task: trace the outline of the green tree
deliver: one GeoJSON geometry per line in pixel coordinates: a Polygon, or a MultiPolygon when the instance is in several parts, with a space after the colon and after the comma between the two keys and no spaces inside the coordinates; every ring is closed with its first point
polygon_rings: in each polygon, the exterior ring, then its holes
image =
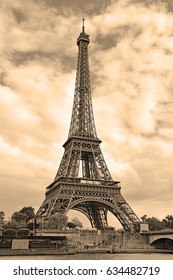
{"type": "Polygon", "coordinates": [[[75,217],[70,221],[76,225],[76,227],[82,228],[83,226],[82,222],[76,217],[75,217]]]}
{"type": "Polygon", "coordinates": [[[45,222],[45,228],[50,229],[56,229],[61,230],[66,227],[68,221],[68,217],[66,215],[62,214],[56,214],[58,215],[53,215],[46,221],[45,222]]]}

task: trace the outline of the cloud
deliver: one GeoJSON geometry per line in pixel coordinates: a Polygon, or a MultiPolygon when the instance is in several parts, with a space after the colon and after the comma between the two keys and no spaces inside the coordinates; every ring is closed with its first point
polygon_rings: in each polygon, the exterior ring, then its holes
{"type": "MultiPolygon", "coordinates": [[[[105,15],[100,15],[95,18],[95,22],[104,22],[103,27],[98,30],[103,40],[105,35],[108,40],[106,50],[97,44],[98,51],[91,57],[97,61],[93,63],[98,76],[95,80],[96,82],[94,90],[95,98],[95,112],[100,117],[96,118],[97,127],[102,137],[106,154],[107,160],[114,178],[122,181],[122,192],[133,201],[147,201],[150,205],[150,200],[153,196],[154,205],[160,199],[165,191],[172,197],[172,178],[171,171],[173,166],[172,159],[172,140],[170,136],[172,131],[172,111],[171,106],[172,102],[171,85],[170,78],[172,75],[172,22],[173,18],[172,14],[164,12],[160,12],[160,9],[149,9],[144,5],[121,5],[122,1],[119,1],[120,7],[115,8],[111,7],[105,15]],[[118,35],[118,38],[109,42],[109,38],[106,34],[118,35]],[[105,118],[105,105],[107,108],[107,118],[105,118]],[[115,17],[118,8],[118,18],[115,17]]],[[[139,214],[145,211],[142,207],[137,209],[139,214]]],[[[152,215],[152,209],[149,205],[148,212],[152,215]]],[[[165,199],[162,200],[162,207],[164,208],[165,199]]],[[[171,203],[167,202],[171,211],[171,203]]],[[[162,217],[164,211],[160,211],[162,217]]],[[[98,44],[96,38],[94,43],[98,44]]],[[[165,213],[169,210],[165,209],[165,213]]]]}
{"type": "Polygon", "coordinates": [[[7,216],[26,205],[32,205],[37,209],[41,205],[46,186],[54,180],[63,151],[62,144],[66,141],[69,127],[73,100],[77,54],[76,40],[81,30],[81,17],[86,16],[86,32],[91,35],[91,42],[89,50],[93,103],[96,126],[98,134],[102,141],[101,147],[108,166],[114,179],[121,181],[123,196],[139,216],[145,215],[154,216],[153,211],[158,218],[162,218],[167,214],[171,214],[173,193],[172,188],[173,149],[172,140],[173,130],[172,111],[173,97],[172,93],[173,57],[172,51],[173,41],[173,17],[171,5],[169,1],[152,2],[151,6],[148,1],[88,1],[84,8],[83,1],[33,1],[19,1],[0,2],[1,13],[0,40],[1,64],[0,69],[0,109],[1,115],[0,138],[0,155],[2,159],[0,165],[0,187],[2,191],[1,206],[7,216]]]}

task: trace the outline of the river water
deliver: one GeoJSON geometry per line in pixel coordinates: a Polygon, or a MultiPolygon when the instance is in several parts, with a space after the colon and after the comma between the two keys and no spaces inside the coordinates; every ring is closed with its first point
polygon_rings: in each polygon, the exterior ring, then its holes
{"type": "Polygon", "coordinates": [[[65,255],[50,255],[44,256],[46,255],[28,256],[0,256],[0,260],[173,260],[173,254],[165,254],[155,253],[147,254],[149,253],[143,254],[114,254],[106,253],[102,254],[96,253],[92,254],[88,253],[89,254],[85,254],[65,255]]]}

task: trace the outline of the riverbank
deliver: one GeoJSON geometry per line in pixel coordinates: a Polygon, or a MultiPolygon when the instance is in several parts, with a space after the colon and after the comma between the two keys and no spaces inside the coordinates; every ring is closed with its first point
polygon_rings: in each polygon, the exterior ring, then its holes
{"type": "Polygon", "coordinates": [[[30,256],[39,255],[69,255],[76,254],[76,249],[74,248],[57,248],[59,249],[54,248],[48,249],[50,248],[35,248],[33,249],[14,249],[16,250],[10,249],[0,249],[0,256],[19,256],[26,255],[30,256]]]}
{"type": "Polygon", "coordinates": [[[14,250],[10,249],[0,249],[0,256],[35,256],[40,255],[44,256],[49,255],[65,255],[86,254],[92,254],[90,255],[99,254],[154,254],[173,254],[173,250],[161,249],[154,249],[150,248],[146,249],[123,249],[113,250],[113,251],[108,247],[106,248],[100,248],[86,249],[76,250],[76,248],[64,248],[58,249],[54,248],[49,249],[45,248],[29,249],[25,250],[23,249],[18,249],[14,250]]]}
{"type": "Polygon", "coordinates": [[[146,249],[122,249],[114,250],[110,253],[117,254],[134,254],[139,253],[146,254],[157,253],[161,254],[159,253],[164,254],[173,254],[173,250],[163,249],[159,249],[150,248],[146,249]]]}
{"type": "Polygon", "coordinates": [[[79,250],[75,253],[84,254],[95,254],[99,253],[103,254],[103,253],[120,254],[136,254],[140,253],[145,254],[155,253],[168,254],[173,254],[173,250],[163,249],[156,249],[152,248],[142,249],[144,248],[138,249],[139,248],[131,249],[122,249],[112,250],[109,248],[98,248],[94,249],[87,249],[79,250]]]}

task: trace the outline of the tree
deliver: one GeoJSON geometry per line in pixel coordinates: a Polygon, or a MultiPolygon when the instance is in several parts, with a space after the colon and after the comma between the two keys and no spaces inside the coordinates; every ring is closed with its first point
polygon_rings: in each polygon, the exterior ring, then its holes
{"type": "Polygon", "coordinates": [[[27,207],[23,207],[19,212],[26,215],[28,218],[27,220],[32,219],[35,217],[34,208],[31,206],[27,207]]]}
{"type": "Polygon", "coordinates": [[[145,215],[141,217],[141,220],[148,223],[149,225],[149,230],[154,231],[161,230],[165,228],[165,226],[164,222],[159,220],[158,218],[154,217],[147,217],[147,215],[145,215]]]}
{"type": "Polygon", "coordinates": [[[24,207],[20,210],[13,213],[11,217],[11,219],[16,221],[18,223],[22,223],[20,222],[24,223],[25,221],[25,223],[30,219],[34,218],[35,216],[34,212],[34,208],[31,206],[27,207],[24,207]]]}
{"type": "Polygon", "coordinates": [[[6,222],[8,223],[3,226],[5,229],[18,229],[19,227],[19,225],[15,220],[13,221],[6,222]]]}
{"type": "Polygon", "coordinates": [[[173,229],[173,215],[168,215],[162,220],[165,225],[165,228],[173,229]]]}
{"type": "Polygon", "coordinates": [[[28,218],[28,216],[26,214],[22,213],[21,213],[18,211],[17,211],[13,213],[11,217],[11,220],[16,221],[18,223],[25,222],[25,224],[28,218]]]}
{"type": "Polygon", "coordinates": [[[4,211],[0,211],[0,226],[4,225],[3,224],[4,219],[5,215],[4,211]]]}
{"type": "Polygon", "coordinates": [[[155,217],[150,217],[152,218],[147,218],[147,221],[149,225],[149,229],[152,231],[155,231],[164,229],[165,227],[164,223],[157,218],[155,217]]]}
{"type": "Polygon", "coordinates": [[[68,227],[71,229],[75,229],[76,228],[76,224],[72,222],[68,222],[67,224],[67,228],[68,227]]]}
{"type": "Polygon", "coordinates": [[[52,215],[45,223],[45,228],[50,229],[56,229],[61,230],[66,227],[68,221],[68,217],[66,215],[62,214],[58,214],[56,215],[52,215]]]}
{"type": "Polygon", "coordinates": [[[70,221],[76,225],[76,227],[82,228],[83,226],[82,222],[76,217],[75,217],[70,221]]]}

